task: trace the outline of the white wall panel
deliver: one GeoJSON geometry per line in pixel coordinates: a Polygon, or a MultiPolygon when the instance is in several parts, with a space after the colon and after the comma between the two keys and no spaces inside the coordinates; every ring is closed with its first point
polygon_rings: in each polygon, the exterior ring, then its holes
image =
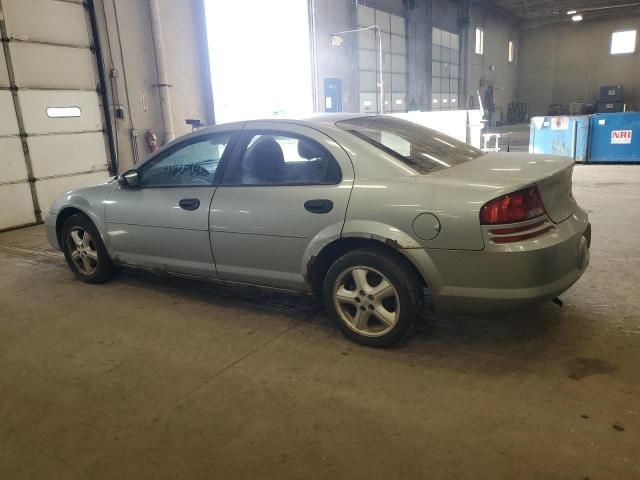
{"type": "Polygon", "coordinates": [[[376,23],[380,28],[384,32],[390,32],[391,28],[390,20],[391,14],[387,13],[380,10],[375,10],[376,23]]]}
{"type": "Polygon", "coordinates": [[[21,88],[77,89],[91,90],[96,88],[96,78],[94,71],[92,54],[89,49],[64,47],[17,42],[10,44],[11,55],[16,83],[21,88]]]}
{"type": "Polygon", "coordinates": [[[0,136],[5,135],[19,135],[19,130],[16,118],[12,95],[10,91],[4,90],[6,91],[0,91],[0,136]]]}
{"type": "MultiPolygon", "coordinates": [[[[383,52],[390,52],[391,50],[391,36],[389,33],[383,32],[381,34],[383,52]]],[[[376,50],[378,49],[378,45],[376,42],[376,50]]]]}
{"type": "Polygon", "coordinates": [[[62,135],[32,136],[27,138],[34,176],[38,178],[81,172],[106,170],[107,161],[104,137],[103,132],[62,135]]]}
{"type": "Polygon", "coordinates": [[[9,37],[23,40],[56,43],[88,47],[90,45],[88,28],[84,8],[81,3],[76,3],[48,0],[3,0],[3,6],[7,31],[9,37]]]}
{"type": "Polygon", "coordinates": [[[90,173],[92,174],[63,177],[40,181],[35,182],[36,190],[41,210],[45,213],[49,211],[54,201],[57,197],[74,188],[83,187],[99,184],[109,180],[109,176],[107,172],[90,173]]]}
{"type": "Polygon", "coordinates": [[[358,5],[357,10],[357,22],[359,27],[364,27],[371,26],[375,24],[375,12],[373,8],[362,5],[358,5]]]}
{"type": "Polygon", "coordinates": [[[406,57],[403,55],[392,55],[392,72],[394,73],[398,73],[405,74],[406,72],[406,57]]]}
{"type": "Polygon", "coordinates": [[[376,72],[377,70],[377,55],[375,51],[370,50],[358,49],[359,61],[359,66],[360,70],[366,70],[376,72]]]}
{"type": "Polygon", "coordinates": [[[373,50],[378,50],[377,37],[375,30],[365,30],[357,33],[358,37],[358,42],[359,48],[363,48],[373,50]]]}
{"type": "Polygon", "coordinates": [[[378,96],[377,93],[371,93],[361,92],[359,98],[360,96],[360,112],[367,113],[374,113],[378,110],[377,104],[377,100],[378,96]]]}
{"type": "Polygon", "coordinates": [[[406,55],[406,37],[397,35],[391,35],[391,52],[395,54],[399,54],[406,55]]]}
{"type": "Polygon", "coordinates": [[[28,176],[21,141],[19,137],[7,138],[0,138],[0,184],[7,182],[26,180],[28,176]]]}
{"type": "Polygon", "coordinates": [[[35,217],[29,183],[19,183],[21,184],[0,185],[0,204],[2,207],[0,217],[0,229],[4,229],[20,225],[30,224],[35,222],[35,217]]]}
{"type": "Polygon", "coordinates": [[[360,91],[363,92],[377,92],[378,89],[377,84],[377,77],[375,72],[361,71],[359,75],[360,91]]]}
{"type": "Polygon", "coordinates": [[[71,91],[19,91],[18,94],[22,110],[24,125],[28,134],[41,133],[59,133],[89,131],[102,129],[102,116],[96,92],[71,91]],[[65,118],[50,118],[47,114],[48,107],[80,107],[82,116],[65,118]]]}
{"type": "Polygon", "coordinates": [[[395,15],[391,15],[391,32],[398,35],[405,37],[405,18],[395,15]]]}
{"type": "Polygon", "coordinates": [[[4,53],[4,49],[0,47],[0,87],[7,87],[10,85],[9,80],[6,62],[4,53]]]}
{"type": "Polygon", "coordinates": [[[406,75],[402,74],[394,74],[396,73],[392,74],[392,81],[393,91],[396,92],[403,92],[406,88],[406,75]]]}

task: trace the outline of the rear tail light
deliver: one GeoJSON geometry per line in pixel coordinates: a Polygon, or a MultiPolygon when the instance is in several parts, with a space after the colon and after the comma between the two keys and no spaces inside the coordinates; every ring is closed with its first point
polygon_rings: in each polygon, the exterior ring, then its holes
{"type": "Polygon", "coordinates": [[[508,194],[490,201],[483,206],[480,212],[480,218],[481,224],[488,225],[494,225],[516,223],[535,218],[544,215],[546,211],[537,187],[533,187],[508,194]]]}
{"type": "Polygon", "coordinates": [[[544,215],[546,211],[537,187],[533,187],[502,196],[489,202],[483,206],[480,212],[480,220],[483,225],[494,225],[500,228],[491,228],[489,232],[491,239],[494,243],[508,243],[533,238],[543,234],[550,230],[551,226],[546,219],[534,220],[544,215]],[[511,224],[525,222],[525,225],[509,226],[511,224]]]}

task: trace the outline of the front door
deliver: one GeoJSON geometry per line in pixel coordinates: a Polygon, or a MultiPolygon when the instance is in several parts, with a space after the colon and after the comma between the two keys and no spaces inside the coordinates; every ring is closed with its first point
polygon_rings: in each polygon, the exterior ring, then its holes
{"type": "Polygon", "coordinates": [[[347,205],[353,182],[353,168],[347,155],[331,138],[313,129],[293,124],[262,122],[247,126],[240,138],[212,203],[210,225],[211,240],[220,279],[301,290],[305,287],[303,259],[307,248],[314,240],[339,236],[343,227],[347,205]]]}
{"type": "Polygon", "coordinates": [[[105,208],[109,237],[119,260],[125,263],[177,273],[213,278],[217,276],[208,233],[209,221],[209,208],[219,177],[218,165],[225,157],[226,150],[236,135],[235,131],[230,130],[193,136],[162,151],[138,168],[139,188],[115,188],[108,197],[105,208]]]}

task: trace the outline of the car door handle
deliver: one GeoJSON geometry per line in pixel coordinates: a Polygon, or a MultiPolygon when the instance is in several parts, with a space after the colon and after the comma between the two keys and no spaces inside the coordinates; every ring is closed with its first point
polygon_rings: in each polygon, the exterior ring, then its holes
{"type": "Polygon", "coordinates": [[[192,211],[198,209],[200,205],[200,203],[199,199],[193,198],[186,198],[188,199],[183,199],[179,201],[179,206],[183,209],[188,211],[192,211]]]}
{"type": "Polygon", "coordinates": [[[309,200],[304,203],[304,208],[308,211],[315,214],[322,214],[330,212],[333,208],[333,201],[326,199],[312,199],[314,200],[309,200]]]}

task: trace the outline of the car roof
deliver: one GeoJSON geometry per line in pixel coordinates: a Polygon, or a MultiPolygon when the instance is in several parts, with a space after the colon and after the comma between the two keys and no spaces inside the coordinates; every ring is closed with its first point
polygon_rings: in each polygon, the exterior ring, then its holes
{"type": "Polygon", "coordinates": [[[199,132],[215,131],[219,127],[239,126],[237,127],[248,126],[254,123],[265,123],[263,122],[278,124],[293,124],[311,126],[334,126],[336,122],[358,118],[373,116],[373,114],[349,113],[320,113],[307,116],[285,116],[271,117],[216,124],[200,129],[199,132]]]}

